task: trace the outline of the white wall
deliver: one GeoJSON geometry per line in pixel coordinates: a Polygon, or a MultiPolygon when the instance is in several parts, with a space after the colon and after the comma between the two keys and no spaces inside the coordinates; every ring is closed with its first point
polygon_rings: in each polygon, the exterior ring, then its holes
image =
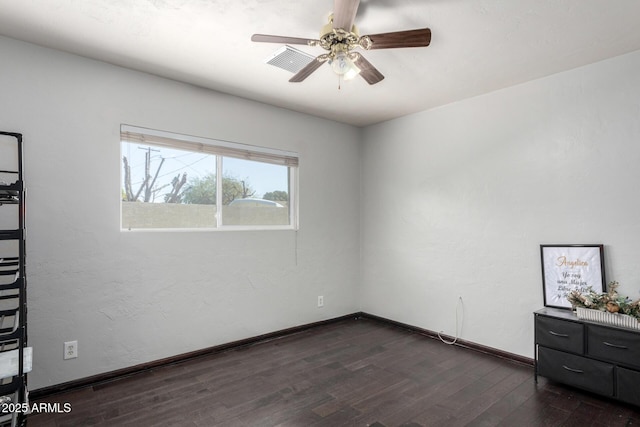
{"type": "Polygon", "coordinates": [[[367,128],[363,137],[362,268],[362,310],[431,330],[455,334],[456,304],[460,295],[464,303],[464,324],[460,338],[533,358],[533,311],[543,306],[539,245],[557,243],[604,243],[607,279],[621,282],[620,293],[639,298],[640,208],[640,52],[635,53],[367,128]]]}
{"type": "Polygon", "coordinates": [[[462,295],[465,309],[462,339],[532,357],[532,312],[543,305],[539,251],[540,243],[605,243],[607,278],[621,281],[621,292],[638,298],[640,270],[636,241],[640,233],[638,187],[640,175],[640,52],[364,129],[358,129],[0,37],[1,70],[0,129],[24,133],[28,207],[29,338],[36,351],[30,389],[34,389],[360,310],[453,335],[457,297],[462,295]],[[300,231],[128,233],[119,231],[119,125],[123,123],[300,152],[300,231]],[[79,359],[62,361],[62,342],[79,339],[79,359]],[[316,309],[316,295],[325,295],[325,309],[316,309]]]}
{"type": "Polygon", "coordinates": [[[269,332],[355,312],[359,256],[359,176],[358,163],[360,130],[347,126],[11,40],[0,37],[0,89],[0,129],[24,133],[25,173],[28,190],[27,226],[28,230],[29,340],[34,349],[34,369],[29,379],[31,390],[269,332]],[[297,151],[300,155],[300,231],[220,232],[120,232],[119,227],[120,167],[119,130],[122,123],[212,138],[297,151]],[[79,340],[79,359],[62,360],[63,341],[79,340]],[[316,308],[317,295],[325,296],[325,308],[316,308]]]}

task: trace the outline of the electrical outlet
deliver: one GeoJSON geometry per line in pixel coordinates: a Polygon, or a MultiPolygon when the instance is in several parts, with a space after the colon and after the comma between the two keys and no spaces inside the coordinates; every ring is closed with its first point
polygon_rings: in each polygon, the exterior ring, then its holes
{"type": "Polygon", "coordinates": [[[324,305],[324,300],[323,296],[318,296],[317,306],[319,307],[323,307],[324,305]]]}
{"type": "Polygon", "coordinates": [[[75,358],[79,357],[78,356],[78,341],[76,340],[74,341],[64,342],[64,352],[63,359],[65,360],[75,358]]]}

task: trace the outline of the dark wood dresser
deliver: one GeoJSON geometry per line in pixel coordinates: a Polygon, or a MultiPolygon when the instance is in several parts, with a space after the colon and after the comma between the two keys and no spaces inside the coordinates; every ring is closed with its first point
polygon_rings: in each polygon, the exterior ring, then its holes
{"type": "Polygon", "coordinates": [[[568,310],[546,308],[534,312],[535,324],[535,371],[536,381],[538,375],[569,385],[632,404],[640,406],[640,330],[617,327],[578,319],[574,313],[568,310]]]}

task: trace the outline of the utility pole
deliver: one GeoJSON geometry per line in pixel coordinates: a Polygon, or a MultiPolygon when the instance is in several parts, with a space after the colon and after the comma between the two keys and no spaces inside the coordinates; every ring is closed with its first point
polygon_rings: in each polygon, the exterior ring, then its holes
{"type": "Polygon", "coordinates": [[[157,188],[155,188],[161,169],[166,159],[160,156],[160,162],[152,178],[151,175],[151,160],[152,152],[160,152],[161,150],[150,147],[140,147],[139,145],[138,149],[145,150],[145,163],[144,178],[140,186],[134,196],[131,181],[132,179],[130,166],[127,157],[123,155],[125,200],[130,201],[138,201],[143,193],[143,202],[153,202],[156,196],[162,189],[171,185],[172,189],[170,193],[165,194],[165,203],[180,203],[180,191],[187,181],[187,175],[185,172],[180,178],[180,175],[174,178],[170,184],[165,184],[157,188]]]}

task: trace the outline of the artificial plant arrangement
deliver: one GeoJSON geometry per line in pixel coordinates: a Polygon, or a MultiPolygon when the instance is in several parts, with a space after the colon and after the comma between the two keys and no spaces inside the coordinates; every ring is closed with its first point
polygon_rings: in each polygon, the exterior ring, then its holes
{"type": "Polygon", "coordinates": [[[577,290],[572,290],[566,298],[571,303],[573,307],[583,307],[583,308],[609,312],[623,314],[633,317],[640,322],[640,299],[633,301],[629,298],[625,296],[621,296],[616,292],[619,286],[618,282],[613,281],[608,284],[606,293],[597,293],[589,286],[587,293],[582,293],[577,290]]]}

